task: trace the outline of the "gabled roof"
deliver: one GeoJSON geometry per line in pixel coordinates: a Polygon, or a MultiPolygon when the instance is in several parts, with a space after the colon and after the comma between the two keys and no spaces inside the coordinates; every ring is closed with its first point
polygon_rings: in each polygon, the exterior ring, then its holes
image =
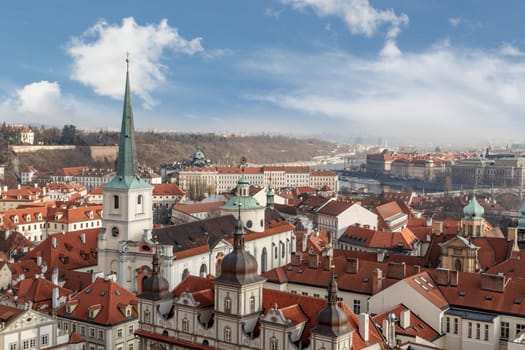
{"type": "Polygon", "coordinates": [[[410,311],[409,321],[409,325],[407,328],[403,328],[399,322],[401,313],[409,310],[404,304],[398,304],[398,305],[380,314],[378,314],[372,317],[373,321],[377,324],[382,325],[383,321],[392,313],[396,316],[395,329],[396,335],[415,338],[417,337],[422,338],[429,342],[433,341],[440,336],[439,332],[435,330],[419,317],[410,311]]]}
{"type": "Polygon", "coordinates": [[[421,295],[425,299],[426,299],[440,309],[444,309],[448,307],[448,303],[447,299],[438,287],[436,282],[432,278],[427,271],[408,277],[402,281],[406,283],[421,295]]]}
{"type": "Polygon", "coordinates": [[[381,231],[377,231],[350,225],[338,240],[343,242],[368,248],[381,249],[386,249],[391,250],[396,249],[413,250],[415,242],[418,242],[418,238],[414,235],[410,229],[404,228],[401,232],[381,231]]]}
{"type": "Polygon", "coordinates": [[[61,317],[108,326],[110,326],[137,319],[138,315],[137,310],[138,300],[135,294],[128,291],[117,283],[110,279],[98,278],[91,284],[71,298],[69,302],[75,302],[76,306],[72,312],[68,313],[65,305],[61,307],[57,310],[57,315],[61,317]],[[90,317],[89,308],[95,308],[100,311],[94,317],[90,317]],[[131,316],[126,317],[123,307],[127,307],[131,307],[131,316]]]}
{"type": "Polygon", "coordinates": [[[354,205],[354,203],[349,201],[333,200],[332,200],[318,210],[318,213],[330,216],[338,216],[347,210],[352,206],[354,205]]]}
{"type": "Polygon", "coordinates": [[[0,304],[0,321],[3,322],[7,325],[21,314],[25,312],[25,311],[20,309],[3,305],[0,304]]]}

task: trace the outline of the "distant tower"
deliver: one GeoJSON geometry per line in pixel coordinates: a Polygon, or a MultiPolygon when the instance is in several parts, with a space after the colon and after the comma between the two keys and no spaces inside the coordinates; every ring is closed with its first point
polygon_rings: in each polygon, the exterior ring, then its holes
{"type": "Polygon", "coordinates": [[[271,183],[268,185],[268,189],[266,194],[267,200],[267,207],[271,209],[274,209],[274,192],[271,183]]]}
{"type": "Polygon", "coordinates": [[[472,198],[468,204],[463,208],[464,217],[462,221],[463,236],[476,237],[484,236],[485,222],[483,217],[484,213],[484,209],[478,202],[474,193],[472,198]]]}
{"type": "Polygon", "coordinates": [[[128,251],[129,247],[143,241],[153,228],[152,197],[153,187],[141,179],[138,175],[134,125],[129,78],[129,63],[126,59],[127,64],[125,94],[119,148],[116,169],[116,174],[112,181],[103,186],[103,213],[102,228],[98,242],[98,269],[106,274],[116,273],[119,284],[131,291],[137,290],[135,277],[136,259],[128,251]]]}

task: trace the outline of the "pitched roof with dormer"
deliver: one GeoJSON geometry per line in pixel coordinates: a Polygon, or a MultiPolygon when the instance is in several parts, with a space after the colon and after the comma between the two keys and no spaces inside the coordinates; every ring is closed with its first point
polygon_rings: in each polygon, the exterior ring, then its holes
{"type": "Polygon", "coordinates": [[[102,219],[102,213],[103,205],[85,205],[81,206],[71,205],[64,205],[62,206],[48,209],[48,219],[50,222],[61,223],[73,223],[89,221],[102,219]]]}
{"type": "Polygon", "coordinates": [[[45,278],[40,277],[38,278],[28,278],[21,281],[10,289],[13,291],[4,293],[13,301],[20,303],[32,303],[32,308],[36,310],[50,310],[52,307],[52,290],[57,287],[59,297],[64,297],[70,295],[72,291],[54,284],[45,278]]]}
{"type": "Polygon", "coordinates": [[[419,240],[412,232],[409,228],[404,228],[401,232],[379,231],[369,229],[355,226],[349,226],[338,240],[343,243],[346,243],[372,249],[385,249],[390,250],[399,249],[410,250],[414,249],[415,245],[419,240]]]}
{"type": "Polygon", "coordinates": [[[23,257],[23,260],[36,259],[40,255],[43,261],[50,267],[57,267],[61,270],[70,270],[97,265],[97,236],[101,229],[91,229],[87,230],[69,232],[62,234],[59,233],[50,235],[30,252],[23,257]]]}
{"type": "Polygon", "coordinates": [[[137,319],[138,315],[137,309],[138,301],[136,296],[111,279],[97,278],[95,281],[70,299],[66,304],[58,309],[56,314],[60,317],[107,326],[111,326],[137,319]]]}

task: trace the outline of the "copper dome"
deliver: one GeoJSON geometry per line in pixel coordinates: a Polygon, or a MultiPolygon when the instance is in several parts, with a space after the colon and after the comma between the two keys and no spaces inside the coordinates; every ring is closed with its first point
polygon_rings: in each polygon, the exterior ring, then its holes
{"type": "Polygon", "coordinates": [[[155,300],[166,298],[171,296],[169,289],[169,282],[163,277],[159,275],[159,265],[158,258],[157,254],[154,254],[153,259],[153,275],[142,280],[142,292],[140,296],[142,298],[150,299],[155,300]]]}
{"type": "Polygon", "coordinates": [[[348,325],[348,317],[344,310],[337,305],[337,286],[334,275],[328,285],[328,304],[317,314],[317,325],[312,330],[312,332],[318,333],[329,336],[340,336],[349,332],[352,330],[348,325]]]}

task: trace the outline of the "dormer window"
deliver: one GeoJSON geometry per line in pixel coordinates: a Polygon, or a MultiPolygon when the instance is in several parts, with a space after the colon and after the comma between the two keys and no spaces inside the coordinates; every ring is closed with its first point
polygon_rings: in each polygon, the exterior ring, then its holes
{"type": "Polygon", "coordinates": [[[26,214],[25,217],[25,221],[27,222],[31,222],[31,216],[28,214],[26,214]]]}
{"type": "Polygon", "coordinates": [[[94,217],[93,211],[89,211],[88,213],[88,217],[89,219],[93,219],[94,217]]]}
{"type": "Polygon", "coordinates": [[[18,216],[16,215],[14,216],[13,217],[13,221],[14,223],[18,223],[19,221],[18,216]]]}
{"type": "Polygon", "coordinates": [[[102,305],[100,304],[95,304],[97,305],[93,305],[89,306],[88,311],[88,317],[91,319],[93,319],[97,317],[102,308],[102,305]]]}
{"type": "Polygon", "coordinates": [[[39,212],[36,216],[37,220],[40,221],[42,220],[42,214],[40,213],[39,212]]]}

